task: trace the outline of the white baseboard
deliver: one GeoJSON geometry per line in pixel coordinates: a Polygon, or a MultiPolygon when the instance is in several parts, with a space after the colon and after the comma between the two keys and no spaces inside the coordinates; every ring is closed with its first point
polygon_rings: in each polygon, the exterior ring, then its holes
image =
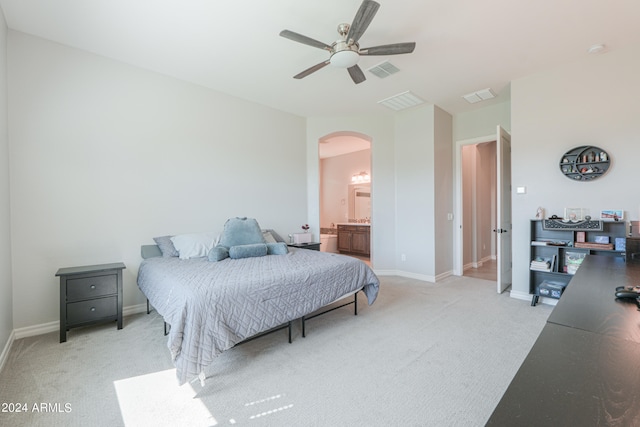
{"type": "MultiPolygon", "coordinates": [[[[60,323],[59,321],[55,321],[42,324],[19,328],[14,330],[15,339],[19,339],[34,336],[40,335],[56,331],[59,331],[60,323]]],[[[123,308],[123,318],[134,314],[142,313],[146,313],[146,304],[137,304],[139,305],[128,306],[123,308]]]]}
{"type": "Polygon", "coordinates": [[[436,282],[437,282],[454,275],[452,270],[449,270],[449,271],[442,273],[436,276],[436,282]]]}
{"type": "Polygon", "coordinates": [[[410,278],[422,281],[430,282],[434,283],[436,281],[435,277],[426,275],[408,272],[403,271],[399,270],[377,270],[373,269],[376,275],[383,276],[396,276],[410,278]]]}
{"type": "Polygon", "coordinates": [[[483,267],[484,263],[490,261],[494,261],[498,258],[494,255],[490,255],[485,257],[479,261],[469,263],[463,266],[463,271],[465,271],[471,268],[479,268],[483,267]]]}
{"type": "MultiPolygon", "coordinates": [[[[524,300],[531,302],[533,296],[528,293],[517,291],[512,290],[509,297],[517,299],[524,300]]],[[[557,304],[558,300],[551,298],[539,297],[538,304],[545,304],[553,306],[557,304]]]]}
{"type": "Polygon", "coordinates": [[[1,372],[3,368],[8,357],[9,351],[15,339],[15,335],[14,331],[12,331],[5,345],[3,350],[0,354],[0,372],[1,372]]]}
{"type": "Polygon", "coordinates": [[[15,335],[15,339],[19,339],[34,336],[40,335],[56,331],[59,331],[60,325],[60,321],[52,321],[54,322],[43,323],[45,324],[36,325],[15,329],[14,330],[15,335]]]}
{"type": "Polygon", "coordinates": [[[453,275],[452,271],[445,272],[440,274],[436,276],[431,276],[420,274],[402,271],[403,270],[374,270],[375,274],[379,276],[396,276],[410,278],[422,281],[430,282],[435,283],[453,275]]]}

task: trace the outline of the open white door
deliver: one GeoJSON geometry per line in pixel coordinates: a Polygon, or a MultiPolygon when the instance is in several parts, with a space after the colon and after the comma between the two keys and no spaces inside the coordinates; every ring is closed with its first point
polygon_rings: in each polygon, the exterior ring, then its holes
{"type": "Polygon", "coordinates": [[[497,161],[497,217],[496,221],[497,227],[494,231],[497,236],[497,292],[502,294],[512,283],[512,236],[511,199],[511,143],[510,134],[504,130],[501,126],[497,126],[497,133],[496,151],[497,161]]]}

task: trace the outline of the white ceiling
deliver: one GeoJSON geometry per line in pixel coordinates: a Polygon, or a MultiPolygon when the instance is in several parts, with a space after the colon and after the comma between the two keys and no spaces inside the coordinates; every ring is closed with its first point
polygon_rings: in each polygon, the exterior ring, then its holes
{"type": "Polygon", "coordinates": [[[328,58],[328,52],[279,37],[279,31],[288,29],[329,44],[338,39],[336,28],[339,23],[351,23],[362,0],[324,0],[320,1],[274,0],[0,0],[9,28],[34,35],[188,81],[248,100],[306,117],[357,114],[393,113],[376,102],[407,90],[453,114],[508,100],[510,81],[559,64],[583,58],[592,44],[603,43],[611,50],[640,45],[640,1],[636,0],[379,0],[381,7],[360,42],[362,48],[384,44],[412,41],[418,43],[413,54],[386,57],[362,57],[359,63],[368,80],[355,86],[345,70],[327,67],[301,80],[292,79],[293,75],[328,58]],[[379,79],[365,70],[383,61],[388,59],[402,71],[385,79],[379,79]],[[463,94],[490,87],[499,97],[471,105],[462,99],[463,94]]]}
{"type": "Polygon", "coordinates": [[[347,154],[358,151],[370,149],[371,145],[370,141],[364,139],[357,136],[346,134],[342,134],[323,139],[318,143],[319,151],[319,158],[322,159],[347,154]]]}

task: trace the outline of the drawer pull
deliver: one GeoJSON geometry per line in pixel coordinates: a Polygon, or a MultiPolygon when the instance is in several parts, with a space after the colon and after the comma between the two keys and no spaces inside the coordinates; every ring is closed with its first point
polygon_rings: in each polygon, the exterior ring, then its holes
{"type": "Polygon", "coordinates": [[[95,312],[96,310],[96,308],[95,307],[91,307],[90,310],[91,312],[95,312]]]}
{"type": "Polygon", "coordinates": [[[90,284],[90,289],[95,290],[96,289],[96,285],[92,284],[91,286],[90,284]]]}

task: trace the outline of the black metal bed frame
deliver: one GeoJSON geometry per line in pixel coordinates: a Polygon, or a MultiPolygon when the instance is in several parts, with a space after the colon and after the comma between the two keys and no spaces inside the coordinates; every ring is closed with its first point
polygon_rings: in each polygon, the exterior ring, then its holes
{"type": "MultiPolygon", "coordinates": [[[[306,337],[306,321],[346,306],[354,304],[354,315],[357,316],[358,312],[357,313],[358,303],[357,299],[358,293],[363,290],[359,288],[353,295],[353,300],[312,315],[310,316],[301,316],[302,334],[302,338],[306,337]]],[[[235,346],[243,344],[271,333],[279,331],[288,327],[288,342],[292,344],[292,325],[293,321],[288,321],[288,322],[257,334],[238,343],[235,346]]],[[[164,336],[168,335],[168,327],[171,327],[164,321],[164,336]]],[[[150,314],[151,310],[149,300],[146,298],[147,310],[147,314],[150,314]]]]}
{"type": "Polygon", "coordinates": [[[354,315],[357,316],[357,294],[363,289],[360,289],[353,294],[354,298],[353,301],[347,302],[335,307],[333,307],[319,313],[314,314],[310,316],[302,316],[301,320],[302,324],[302,338],[306,337],[306,321],[322,315],[343,307],[347,306],[354,303],[354,315]]]}

